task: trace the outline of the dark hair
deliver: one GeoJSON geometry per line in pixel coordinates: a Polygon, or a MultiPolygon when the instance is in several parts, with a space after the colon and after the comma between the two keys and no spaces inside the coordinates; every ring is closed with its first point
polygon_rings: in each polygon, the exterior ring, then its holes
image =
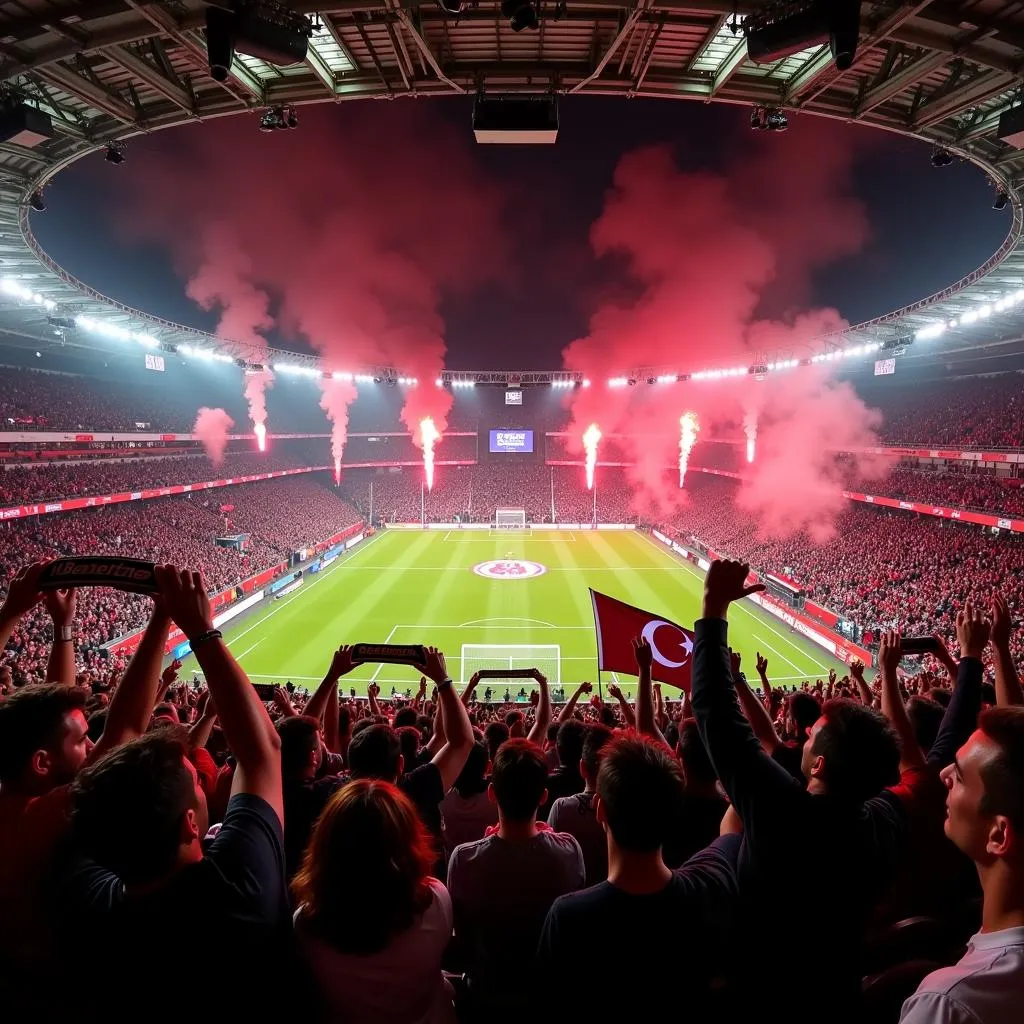
{"type": "Polygon", "coordinates": [[[821,716],[822,710],[820,701],[813,694],[797,692],[787,697],[788,711],[797,728],[798,738],[802,743],[806,738],[806,733],[817,721],[821,716]]]}
{"type": "Polygon", "coordinates": [[[375,724],[361,730],[353,736],[348,751],[349,768],[352,778],[370,778],[392,781],[397,778],[401,753],[399,738],[394,730],[389,725],[375,724]]]}
{"type": "Polygon", "coordinates": [[[944,707],[938,703],[923,696],[914,696],[907,703],[907,711],[909,719],[913,727],[918,745],[923,753],[927,754],[935,740],[944,715],[944,707]]]}
{"type": "Polygon", "coordinates": [[[383,950],[392,938],[409,928],[432,900],[429,877],[435,856],[431,841],[411,801],[396,786],[380,780],[362,779],[346,783],[328,801],[316,824],[301,867],[291,884],[296,904],[300,905],[299,925],[338,951],[365,956],[383,950]]]}
{"type": "Polygon", "coordinates": [[[823,756],[825,763],[825,779],[829,795],[845,800],[860,803],[876,795],[887,786],[895,784],[899,778],[900,747],[898,737],[893,727],[881,712],[849,699],[835,699],[826,702],[821,710],[825,722],[816,734],[811,752],[815,756],[823,756]]]}
{"type": "Polygon", "coordinates": [[[410,725],[406,725],[396,729],[401,752],[408,770],[410,770],[415,766],[421,740],[421,734],[417,727],[410,725]]]}
{"type": "Polygon", "coordinates": [[[584,738],[581,758],[589,778],[595,783],[599,770],[602,751],[613,735],[613,730],[602,724],[594,723],[587,728],[584,738]]]}
{"type": "Polygon", "coordinates": [[[526,739],[516,738],[509,740],[501,746],[493,760],[491,782],[494,787],[497,804],[503,815],[511,821],[520,822],[529,820],[537,811],[547,787],[548,771],[542,750],[535,744],[526,739]]]}
{"type": "Polygon", "coordinates": [[[73,834],[82,852],[130,885],[150,882],[168,873],[175,865],[181,843],[181,817],[196,806],[195,783],[185,763],[186,749],[177,731],[155,730],[114,750],[78,774],[71,787],[73,834]]]}
{"type": "Polygon", "coordinates": [[[692,717],[682,723],[679,734],[678,749],[686,784],[713,784],[717,779],[717,774],[701,737],[697,721],[692,717]]]}
{"type": "Polygon", "coordinates": [[[559,725],[557,722],[553,722],[548,725],[546,733],[546,741],[550,743],[555,743],[557,739],[557,735],[559,730],[559,725]]]}
{"type": "Polygon", "coordinates": [[[482,740],[476,740],[471,748],[467,759],[453,787],[461,798],[465,799],[485,791],[487,787],[486,774],[489,758],[487,746],[482,740]]]}
{"type": "Polygon", "coordinates": [[[937,687],[932,687],[928,692],[927,697],[944,708],[948,707],[951,701],[952,696],[951,691],[937,687]]]}
{"type": "Polygon", "coordinates": [[[28,768],[34,753],[61,743],[65,716],[72,711],[84,709],[87,697],[85,691],[75,687],[56,684],[37,684],[22,687],[0,704],[0,783],[13,783],[19,780],[28,768]]]}
{"type": "Polygon", "coordinates": [[[94,712],[89,716],[87,721],[88,729],[88,737],[94,744],[99,741],[105,728],[108,714],[105,708],[94,712]]]}
{"type": "Polygon", "coordinates": [[[416,709],[411,706],[403,706],[396,711],[393,720],[393,728],[397,730],[403,727],[416,726],[418,717],[416,709]]]}
{"type": "Polygon", "coordinates": [[[281,741],[281,765],[282,779],[287,782],[302,782],[309,767],[311,756],[319,744],[320,723],[317,718],[302,715],[288,717],[280,721],[276,728],[281,741]]]}
{"type": "Polygon", "coordinates": [[[505,723],[510,729],[523,720],[524,716],[522,712],[517,710],[512,710],[507,713],[505,717],[505,723]]]}
{"type": "Polygon", "coordinates": [[[600,723],[610,728],[614,727],[617,723],[616,712],[609,704],[604,704],[600,706],[599,715],[600,723]]]}
{"type": "Polygon", "coordinates": [[[1024,828],[1024,706],[988,708],[982,711],[977,722],[980,730],[1000,747],[1000,754],[980,772],[985,791],[981,806],[982,813],[1006,815],[1017,830],[1024,828]]]}
{"type": "Polygon", "coordinates": [[[597,791],[604,806],[608,827],[616,844],[624,850],[649,853],[657,850],[665,843],[674,822],[680,818],[684,796],[684,786],[682,768],[665,746],[633,732],[616,735],[603,749],[597,784],[597,791]]]}
{"type": "Polygon", "coordinates": [[[508,726],[503,722],[492,722],[486,727],[485,734],[485,740],[487,744],[489,757],[491,761],[493,761],[501,745],[508,740],[510,735],[508,726]]]}
{"type": "Polygon", "coordinates": [[[980,686],[981,702],[987,705],[995,705],[997,698],[994,685],[990,682],[982,682],[980,686]]]}
{"type": "Polygon", "coordinates": [[[586,727],[583,723],[575,719],[569,719],[560,726],[556,742],[556,747],[560,764],[573,770],[578,770],[578,764],[582,757],[583,745],[586,727]]]}

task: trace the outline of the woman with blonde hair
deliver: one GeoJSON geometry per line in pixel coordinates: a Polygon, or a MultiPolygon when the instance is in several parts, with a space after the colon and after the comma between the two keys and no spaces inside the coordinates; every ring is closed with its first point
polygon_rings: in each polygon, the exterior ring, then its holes
{"type": "Polygon", "coordinates": [[[395,785],[372,778],[349,781],[333,795],[319,818],[300,869],[291,883],[296,902],[295,929],[317,979],[327,1020],[356,1024],[454,1024],[453,994],[441,971],[441,960],[452,934],[452,903],[444,884],[429,875],[436,858],[429,836],[410,800],[395,785]]]}

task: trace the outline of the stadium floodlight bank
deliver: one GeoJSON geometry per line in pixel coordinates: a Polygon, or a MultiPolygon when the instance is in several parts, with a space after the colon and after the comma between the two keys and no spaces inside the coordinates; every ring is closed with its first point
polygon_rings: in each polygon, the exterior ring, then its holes
{"type": "MultiPolygon", "coordinates": [[[[485,669],[521,670],[537,669],[545,676],[551,686],[561,685],[561,662],[560,645],[543,645],[529,644],[519,645],[463,644],[461,648],[460,667],[461,682],[467,682],[475,672],[485,669]]],[[[493,690],[504,689],[507,683],[510,687],[513,680],[494,680],[481,682],[477,696],[479,700],[484,688],[489,685],[493,690]]],[[[535,685],[524,677],[518,685],[535,685]]]]}

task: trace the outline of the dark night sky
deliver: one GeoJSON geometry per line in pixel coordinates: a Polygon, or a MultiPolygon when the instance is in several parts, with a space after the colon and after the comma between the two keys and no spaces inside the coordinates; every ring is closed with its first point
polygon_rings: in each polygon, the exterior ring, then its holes
{"type": "MultiPolygon", "coordinates": [[[[747,121],[747,108],[606,98],[569,98],[562,103],[560,136],[556,147],[473,147],[468,100],[430,100],[431,115],[446,118],[465,132],[466,144],[489,175],[518,184],[520,194],[537,197],[533,209],[522,209],[524,220],[536,222],[528,241],[519,247],[520,279],[514,287],[493,289],[445,306],[450,368],[557,367],[562,346],[586,332],[587,316],[602,277],[587,249],[588,229],[599,213],[618,158],[633,148],[659,142],[672,143],[686,169],[718,170],[747,121]]],[[[932,293],[976,267],[1002,242],[1010,213],[991,211],[992,195],[980,170],[964,164],[933,170],[926,145],[888,135],[866,146],[854,169],[854,191],[866,204],[873,237],[865,250],[815,273],[813,303],[834,306],[853,324],[932,293]]],[[[191,304],[164,248],[127,244],[113,226],[118,180],[133,173],[132,151],[172,152],[178,131],[217,131],[217,121],[205,126],[171,130],[129,143],[125,164],[112,168],[93,156],[61,174],[47,192],[48,212],[33,215],[33,227],[45,249],[72,273],[108,295],[152,313],[209,330],[217,319],[191,304]]],[[[320,116],[337,119],[337,129],[343,133],[348,108],[341,104],[320,116]]],[[[292,339],[277,337],[271,343],[300,348],[292,339]]],[[[387,105],[379,106],[386,131],[387,105]]]]}

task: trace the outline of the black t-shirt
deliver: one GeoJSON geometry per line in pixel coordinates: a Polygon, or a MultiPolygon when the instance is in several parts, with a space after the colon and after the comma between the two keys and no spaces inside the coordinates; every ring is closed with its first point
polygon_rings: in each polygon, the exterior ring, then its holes
{"type": "Polygon", "coordinates": [[[445,794],[440,769],[431,761],[404,774],[397,785],[415,805],[425,826],[440,844],[442,819],[440,806],[445,794]]]}
{"type": "Polygon", "coordinates": [[[249,794],[237,794],[230,800],[223,824],[202,860],[185,868],[162,887],[143,895],[128,897],[118,876],[90,860],[72,857],[67,861],[56,892],[61,934],[67,944],[65,959],[75,983],[80,985],[83,1019],[109,1021],[181,1021],[183,1014],[190,1022],[261,1019],[284,1012],[294,1013],[308,985],[294,976],[300,968],[293,952],[281,822],[263,799],[249,794]],[[287,983],[268,979],[260,965],[273,964],[275,976],[288,978],[287,983]]]}
{"type": "Polygon", "coordinates": [[[794,779],[802,784],[806,783],[801,768],[803,744],[799,744],[786,742],[779,745],[772,755],[773,760],[784,768],[794,779]]]}
{"type": "Polygon", "coordinates": [[[570,767],[561,765],[549,773],[548,780],[548,800],[540,809],[538,817],[546,818],[554,801],[560,798],[584,792],[585,782],[579,772],[578,766],[570,767]]]}
{"type": "Polygon", "coordinates": [[[663,849],[663,858],[667,866],[673,869],[679,868],[692,857],[710,844],[719,836],[722,820],[729,805],[725,799],[716,795],[704,796],[687,793],[683,798],[679,815],[674,823],[663,849]]]}
{"type": "Polygon", "coordinates": [[[316,822],[330,798],[347,780],[345,776],[329,775],[320,779],[285,785],[283,793],[284,811],[284,840],[287,878],[292,878],[300,866],[316,822]]]}
{"type": "Polygon", "coordinates": [[[553,1021],[621,1019],[648,1021],[663,1019],[667,1006],[678,1005],[689,1023],[716,1019],[722,1008],[716,996],[716,982],[726,962],[726,945],[737,897],[736,866],[741,837],[732,835],[721,837],[677,871],[662,891],[647,895],[632,895],[607,882],[556,899],[547,916],[538,947],[538,966],[545,996],[541,1009],[542,1018],[553,1021]],[[628,985],[619,978],[574,977],[565,971],[582,950],[620,951],[631,964],[635,953],[644,966],[628,985]]]}

